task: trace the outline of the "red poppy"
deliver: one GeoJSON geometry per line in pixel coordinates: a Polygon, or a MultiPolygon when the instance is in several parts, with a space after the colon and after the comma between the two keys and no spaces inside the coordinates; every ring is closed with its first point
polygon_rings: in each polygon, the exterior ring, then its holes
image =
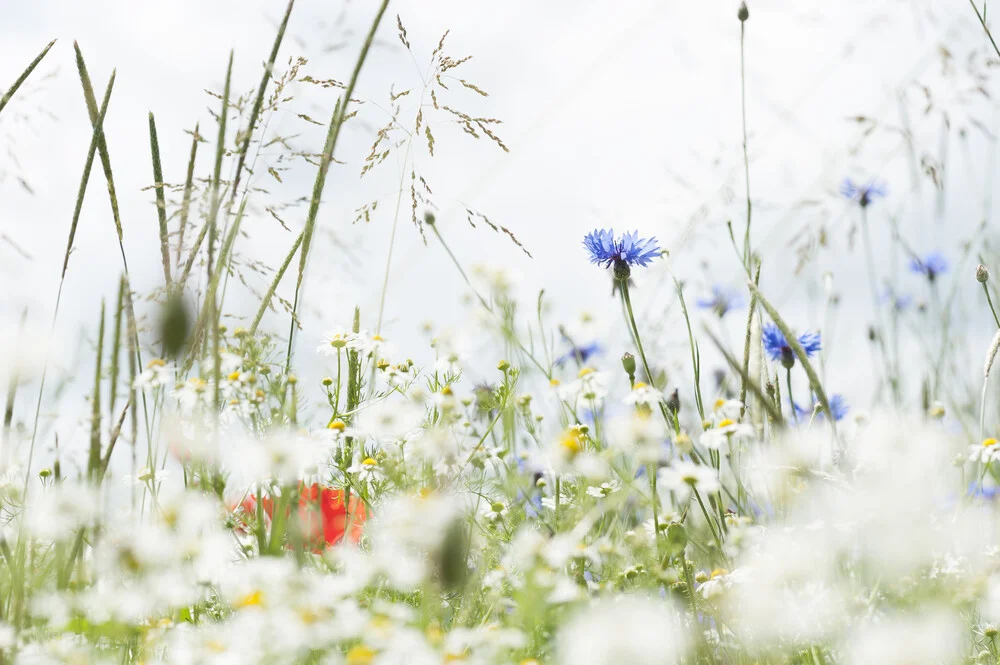
{"type": "MultiPolygon", "coordinates": [[[[355,493],[350,499],[350,518],[345,503],[343,490],[326,487],[315,483],[309,486],[301,485],[298,516],[299,526],[307,543],[311,544],[314,551],[319,551],[322,547],[334,545],[342,540],[350,525],[349,537],[356,544],[360,541],[366,517],[365,505],[355,493]]],[[[252,521],[257,509],[255,496],[249,494],[240,505],[252,521]]],[[[268,523],[273,516],[273,500],[266,496],[260,501],[268,523]]]]}

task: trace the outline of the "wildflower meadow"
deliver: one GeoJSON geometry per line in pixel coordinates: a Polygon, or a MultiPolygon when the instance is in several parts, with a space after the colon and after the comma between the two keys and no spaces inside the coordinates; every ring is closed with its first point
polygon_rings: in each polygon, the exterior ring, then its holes
{"type": "MultiPolygon", "coordinates": [[[[886,108],[843,118],[859,142],[837,148],[838,167],[800,198],[774,183],[756,153],[755,100],[776,93],[747,75],[747,63],[778,42],[751,37],[782,19],[781,3],[719,3],[717,37],[728,45],[727,84],[735,91],[719,133],[731,173],[707,175],[726,204],[698,203],[689,221],[623,204],[546,241],[529,210],[552,189],[546,182],[501,194],[523,214],[503,218],[451,187],[436,165],[472,171],[476,160],[508,160],[533,139],[512,139],[496,108],[548,122],[529,95],[500,103],[480,76],[478,53],[448,24],[430,26],[419,5],[374,0],[309,6],[309,20],[333,36],[327,49],[294,37],[306,21],[302,0],[272,0],[273,40],[197,62],[219,81],[183,119],[153,109],[126,120],[142,90],[185,85],[166,65],[143,80],[100,65],[116,57],[101,44],[56,40],[0,61],[0,230],[5,287],[0,326],[0,390],[5,403],[0,452],[0,663],[156,665],[701,665],[936,665],[1000,663],[1000,391],[993,376],[1000,343],[1000,248],[992,202],[1000,110],[994,101],[1000,58],[985,0],[950,3],[957,32],[932,33],[940,3],[913,1],[915,32],[934,43],[928,64],[886,108]],[[31,219],[15,211],[20,196],[48,220],[38,243],[20,240],[31,219]],[[87,143],[50,145],[56,122],[85,122],[87,143]],[[63,207],[44,183],[68,175],[74,184],[63,207]],[[400,72],[385,90],[365,83],[372,67],[400,72]],[[47,107],[45,86],[71,88],[70,104],[47,107]],[[975,177],[984,201],[966,196],[975,177]]],[[[615,99],[635,94],[622,67],[611,85],[585,102],[616,128],[615,99]]],[[[689,181],[709,160],[674,152],[662,155],[676,184],[689,181]]],[[[614,158],[615,145],[578,131],[595,165],[614,158]]],[[[692,105],[695,91],[658,79],[676,106],[692,105]]],[[[670,115],[636,133],[686,131],[670,115]]],[[[625,161],[610,167],[641,183],[645,176],[625,161]]],[[[800,161],[822,165],[834,156],[799,150],[800,161]]],[[[798,142],[795,118],[786,118],[778,134],[798,142]]]]}

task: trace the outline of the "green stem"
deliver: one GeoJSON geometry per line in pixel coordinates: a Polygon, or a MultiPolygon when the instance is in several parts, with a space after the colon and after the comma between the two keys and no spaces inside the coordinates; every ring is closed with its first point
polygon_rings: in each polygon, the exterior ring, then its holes
{"type": "Polygon", "coordinates": [[[786,382],[788,395],[788,399],[792,416],[792,419],[797,425],[798,421],[797,412],[795,403],[793,399],[791,375],[791,369],[789,366],[786,370],[786,382]]]}
{"type": "Polygon", "coordinates": [[[987,284],[983,281],[982,286],[985,294],[992,314],[997,325],[1000,329],[1000,317],[998,317],[997,313],[992,301],[987,284]]]}

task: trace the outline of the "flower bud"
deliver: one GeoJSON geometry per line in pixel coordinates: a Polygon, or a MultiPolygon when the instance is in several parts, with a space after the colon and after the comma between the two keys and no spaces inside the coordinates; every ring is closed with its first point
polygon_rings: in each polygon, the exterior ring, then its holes
{"type": "Polygon", "coordinates": [[[506,372],[510,367],[510,363],[506,360],[501,360],[497,365],[497,369],[502,372],[506,372]]]}
{"type": "Polygon", "coordinates": [[[746,2],[741,2],[739,7],[737,16],[740,21],[744,22],[748,19],[749,15],[748,6],[747,8],[746,2]]]}
{"type": "Polygon", "coordinates": [[[978,282],[983,283],[988,282],[990,274],[988,270],[985,265],[981,264],[976,267],[976,278],[978,282]]]}
{"type": "Polygon", "coordinates": [[[630,379],[633,382],[636,369],[636,362],[634,356],[630,353],[627,352],[623,354],[621,359],[623,367],[630,379]]]}
{"type": "Polygon", "coordinates": [[[623,282],[627,282],[630,276],[631,270],[629,265],[626,261],[618,259],[614,263],[613,273],[615,281],[623,282]]]}

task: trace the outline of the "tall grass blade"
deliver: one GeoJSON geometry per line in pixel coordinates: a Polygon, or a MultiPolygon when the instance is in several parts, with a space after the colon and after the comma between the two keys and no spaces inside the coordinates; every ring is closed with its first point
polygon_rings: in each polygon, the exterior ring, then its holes
{"type": "Polygon", "coordinates": [[[28,66],[0,99],[0,112],[2,112],[19,88],[29,76],[46,55],[57,40],[53,39],[28,66]]]}
{"type": "MultiPolygon", "coordinates": [[[[105,134],[101,131],[97,135],[97,147],[101,160],[107,184],[114,222],[118,236],[120,250],[124,266],[127,273],[127,263],[123,243],[123,232],[116,191],[105,134]]],[[[96,124],[99,114],[93,89],[87,69],[78,43],[74,41],[74,45],[78,70],[83,88],[91,123],[96,124]]]]}
{"type": "Polygon", "coordinates": [[[166,206],[164,194],[164,186],[159,146],[154,116],[151,111],[148,115],[150,142],[154,180],[154,186],[156,193],[156,203],[158,219],[161,257],[166,285],[170,287],[171,283],[170,264],[170,255],[168,243],[168,235],[166,213],[166,206]]]}
{"type": "Polygon", "coordinates": [[[193,184],[193,178],[198,145],[201,139],[199,132],[199,126],[197,123],[193,133],[192,143],[183,192],[180,213],[178,240],[176,250],[176,264],[178,269],[180,269],[181,263],[181,256],[183,249],[185,233],[189,214],[193,184]]]}
{"type": "Polygon", "coordinates": [[[101,458],[101,386],[105,324],[105,304],[102,299],[97,346],[96,363],[93,388],[91,399],[91,414],[90,445],[88,463],[88,477],[93,481],[97,482],[101,458]]]}
{"type": "Polygon", "coordinates": [[[284,16],[277,32],[267,64],[258,88],[257,94],[246,129],[242,133],[242,142],[240,140],[238,162],[230,197],[229,205],[232,206],[235,199],[253,132],[262,107],[267,84],[271,77],[273,69],[285,32],[295,0],[289,0],[284,16]]]}
{"type": "Polygon", "coordinates": [[[315,181],[302,239],[299,267],[293,303],[292,320],[290,327],[286,364],[290,363],[291,351],[295,326],[295,316],[315,226],[326,178],[344,119],[363,65],[366,60],[376,32],[390,1],[382,0],[370,28],[357,60],[351,77],[343,95],[336,105],[331,118],[315,181]]]}
{"type": "Polygon", "coordinates": [[[250,334],[254,335],[264,315],[270,304],[278,285],[283,277],[296,253],[301,245],[303,237],[301,232],[297,237],[285,259],[276,273],[275,276],[264,295],[253,322],[250,328],[250,334]]]}

